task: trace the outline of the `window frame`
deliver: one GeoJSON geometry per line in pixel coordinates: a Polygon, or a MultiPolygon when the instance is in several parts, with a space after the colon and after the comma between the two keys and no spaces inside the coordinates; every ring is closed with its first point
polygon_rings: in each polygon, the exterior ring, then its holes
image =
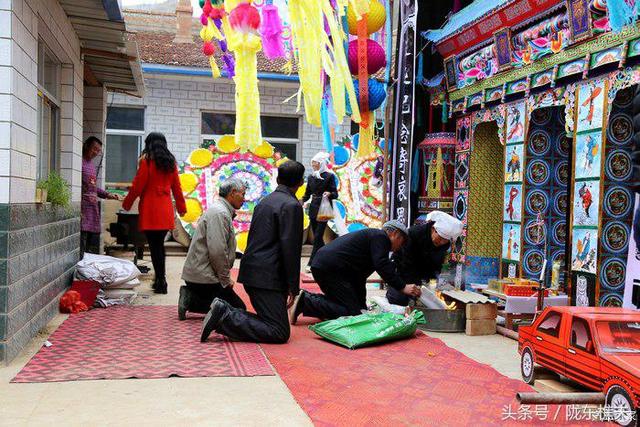
{"type": "Polygon", "coordinates": [[[541,319],[536,328],[537,332],[553,338],[559,338],[562,326],[563,318],[563,314],[556,311],[550,311],[545,317],[541,319]],[[556,334],[550,333],[545,330],[541,329],[542,324],[548,320],[552,316],[559,316],[559,321],[556,330],[556,334]]]}
{"type": "Polygon", "coordinates": [[[45,60],[45,55],[49,57],[54,62],[55,68],[55,81],[56,91],[59,95],[62,86],[61,76],[62,63],[47,45],[43,39],[39,37],[37,46],[38,52],[37,77],[36,82],[38,107],[37,108],[37,143],[38,145],[36,179],[41,180],[47,179],[49,174],[54,171],[58,173],[61,171],[61,158],[60,154],[61,136],[61,99],[47,90],[44,86],[45,60]],[[47,160],[43,159],[43,128],[44,112],[45,108],[49,110],[50,116],[48,123],[50,127],[49,131],[47,160]],[[46,168],[47,172],[46,176],[43,175],[44,169],[43,165],[45,161],[48,163],[46,168]]]}
{"type": "Polygon", "coordinates": [[[569,346],[572,348],[577,349],[586,353],[590,354],[594,354],[595,350],[593,347],[591,352],[586,349],[587,348],[579,345],[573,342],[573,334],[574,326],[577,322],[581,323],[585,326],[588,337],[587,341],[584,343],[591,341],[593,346],[594,340],[594,335],[589,322],[584,319],[579,317],[573,316],[571,322],[571,326],[569,330],[569,346]]]}
{"type": "MultiPolygon", "coordinates": [[[[138,143],[137,158],[139,158],[144,147],[144,137],[146,132],[145,129],[139,130],[120,129],[112,128],[105,128],[105,140],[104,143],[106,147],[103,153],[103,160],[105,171],[105,186],[113,188],[121,187],[125,188],[130,186],[132,182],[113,182],[107,180],[106,171],[108,160],[108,152],[109,148],[108,139],[109,136],[138,136],[138,143]]],[[[107,115],[109,108],[126,108],[139,110],[143,110],[143,127],[145,127],[146,114],[146,110],[144,106],[120,105],[107,105],[107,115]]],[[[107,122],[105,118],[105,127],[106,127],[107,122]]]]}
{"type": "MultiPolygon", "coordinates": [[[[278,115],[266,114],[261,114],[260,118],[287,118],[296,119],[298,123],[298,132],[297,130],[298,138],[269,137],[263,136],[263,139],[272,144],[284,144],[295,145],[296,151],[296,159],[300,159],[302,154],[301,151],[301,141],[302,128],[301,121],[301,116],[295,115],[290,115],[282,114],[278,115]]],[[[223,135],[202,133],[203,114],[207,113],[211,114],[234,115],[235,113],[226,111],[208,110],[200,110],[200,129],[201,133],[200,138],[201,143],[212,139],[216,141],[225,135],[223,135]]]]}

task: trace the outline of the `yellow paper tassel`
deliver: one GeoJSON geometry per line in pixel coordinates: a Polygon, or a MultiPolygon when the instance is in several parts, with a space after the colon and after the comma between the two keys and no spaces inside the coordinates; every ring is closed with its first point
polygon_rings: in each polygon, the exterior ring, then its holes
{"type": "Polygon", "coordinates": [[[213,55],[209,56],[209,62],[212,72],[212,76],[215,80],[215,78],[219,78],[221,75],[220,70],[217,64],[213,55]]]}
{"type": "Polygon", "coordinates": [[[293,64],[291,59],[285,63],[282,67],[282,70],[285,74],[290,75],[291,75],[293,71],[293,64]]]}
{"type": "MultiPolygon", "coordinates": [[[[352,120],[358,124],[361,120],[358,103],[353,84],[342,39],[344,35],[340,20],[336,19],[333,8],[331,6],[329,0],[322,0],[323,11],[329,27],[332,38],[332,42],[329,46],[332,53],[334,61],[332,70],[325,69],[330,78],[330,85],[334,109],[337,120],[341,123],[346,113],[345,91],[352,109],[352,120]]],[[[329,43],[328,37],[326,42],[329,43]]]]}
{"type": "Polygon", "coordinates": [[[209,31],[210,35],[218,40],[222,40],[225,38],[224,37],[215,24],[213,23],[211,18],[208,18],[207,31],[209,31]]]}
{"type": "Polygon", "coordinates": [[[239,43],[229,46],[235,52],[236,64],[236,72],[234,79],[236,86],[235,100],[236,104],[236,120],[235,131],[236,141],[242,151],[255,150],[262,142],[260,118],[260,99],[258,87],[256,54],[261,48],[260,38],[252,35],[243,35],[238,39],[239,43]]]}
{"type": "Polygon", "coordinates": [[[361,159],[369,158],[373,155],[375,151],[374,140],[374,136],[375,120],[374,113],[369,111],[362,114],[364,119],[365,114],[368,124],[367,128],[360,126],[359,135],[357,157],[361,159]]]}

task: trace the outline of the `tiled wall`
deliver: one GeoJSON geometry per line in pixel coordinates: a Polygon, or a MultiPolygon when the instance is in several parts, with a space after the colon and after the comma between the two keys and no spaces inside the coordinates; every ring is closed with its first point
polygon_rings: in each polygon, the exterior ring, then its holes
{"type": "Polygon", "coordinates": [[[0,361],[8,361],[15,357],[28,341],[57,313],[59,296],[70,284],[74,266],[79,256],[80,213],[78,208],[81,190],[81,150],[83,134],[83,66],[80,55],[80,43],[66,14],[57,0],[0,0],[0,361]],[[60,173],[71,185],[74,208],[69,210],[53,208],[50,204],[34,205],[39,153],[38,138],[38,96],[37,79],[38,39],[44,40],[48,48],[61,63],[60,78],[60,173]]]}
{"type": "Polygon", "coordinates": [[[42,39],[62,64],[60,97],[61,105],[61,134],[60,149],[61,173],[73,187],[73,201],[80,201],[81,173],[81,155],[83,88],[83,68],[80,58],[80,43],[67,17],[58,2],[54,0],[1,0],[0,5],[0,164],[0,203],[32,203],[35,199],[38,145],[37,138],[37,79],[38,37],[42,39]]]}
{"type": "Polygon", "coordinates": [[[58,311],[58,297],[69,285],[79,254],[79,235],[80,229],[79,214],[75,208],[69,211],[49,205],[21,204],[8,205],[0,205],[0,361],[10,360],[15,357],[24,346],[58,311]]]}
{"type": "MultiPolygon", "coordinates": [[[[171,150],[179,161],[185,160],[190,152],[201,143],[201,111],[213,111],[223,113],[235,113],[234,83],[227,79],[219,79],[214,82],[210,77],[186,76],[170,76],[145,74],[146,96],[142,99],[120,94],[109,94],[108,106],[121,106],[132,105],[145,106],[145,132],[157,131],[164,133],[170,145],[171,150]]],[[[263,115],[299,116],[301,125],[299,159],[309,168],[311,158],[319,151],[323,150],[322,134],[321,129],[311,125],[304,120],[304,111],[296,112],[296,97],[285,103],[284,101],[296,92],[298,87],[298,83],[289,83],[265,81],[260,83],[261,111],[263,115]]],[[[350,123],[346,118],[344,124],[336,129],[336,137],[339,138],[350,131],[350,123]]]]}

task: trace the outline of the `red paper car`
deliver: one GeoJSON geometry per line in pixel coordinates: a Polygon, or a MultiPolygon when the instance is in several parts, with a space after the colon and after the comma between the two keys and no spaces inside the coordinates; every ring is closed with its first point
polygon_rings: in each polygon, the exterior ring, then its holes
{"type": "Polygon", "coordinates": [[[524,381],[530,384],[534,384],[536,373],[536,365],[541,365],[588,388],[605,394],[607,406],[611,408],[618,424],[629,425],[634,423],[634,412],[640,408],[640,312],[619,308],[589,307],[547,307],[536,319],[532,325],[519,328],[519,352],[521,356],[521,371],[524,381]]]}

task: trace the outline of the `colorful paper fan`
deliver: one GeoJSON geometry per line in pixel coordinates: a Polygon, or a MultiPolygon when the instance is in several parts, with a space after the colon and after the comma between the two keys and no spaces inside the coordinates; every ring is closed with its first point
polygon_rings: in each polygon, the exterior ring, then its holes
{"type": "MultiPolygon", "coordinates": [[[[246,201],[234,219],[234,226],[238,242],[238,250],[245,251],[241,246],[241,239],[245,239],[250,226],[253,210],[259,201],[274,190],[276,186],[277,164],[284,156],[278,152],[266,141],[260,146],[259,155],[251,152],[240,153],[234,148],[235,140],[234,135],[226,135],[215,141],[209,141],[189,155],[189,160],[182,165],[181,181],[183,185],[183,193],[189,196],[187,202],[188,213],[181,220],[183,227],[188,234],[192,237],[198,221],[203,212],[209,207],[218,196],[218,189],[221,182],[232,177],[239,179],[246,183],[248,187],[245,195],[246,201]],[[196,180],[192,190],[191,181],[196,180]],[[268,153],[269,157],[260,157],[268,153]]],[[[308,224],[307,218],[304,224],[308,224]]]]}
{"type": "Polygon", "coordinates": [[[186,198],[186,205],[187,211],[185,215],[181,217],[181,221],[188,223],[193,223],[202,215],[203,211],[201,203],[197,200],[192,198],[186,198]]]}
{"type": "Polygon", "coordinates": [[[188,162],[192,167],[197,168],[202,168],[208,166],[212,162],[213,158],[213,154],[209,149],[200,148],[193,151],[189,157],[188,162]]]}
{"type": "Polygon", "coordinates": [[[221,152],[226,154],[236,152],[241,148],[237,144],[233,135],[226,135],[221,137],[216,145],[217,150],[221,152]]]}
{"type": "Polygon", "coordinates": [[[184,194],[189,194],[194,191],[197,185],[198,181],[198,177],[194,173],[190,172],[181,173],[179,177],[182,190],[184,194]]]}

